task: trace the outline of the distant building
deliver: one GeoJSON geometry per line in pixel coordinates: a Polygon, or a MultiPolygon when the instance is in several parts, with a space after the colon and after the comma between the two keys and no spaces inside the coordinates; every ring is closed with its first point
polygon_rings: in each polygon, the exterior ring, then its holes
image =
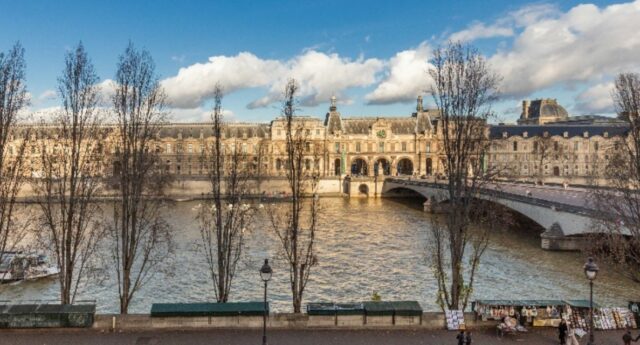
{"type": "Polygon", "coordinates": [[[612,150],[617,150],[626,138],[628,127],[624,121],[609,117],[595,115],[569,116],[566,110],[553,99],[541,99],[530,101],[523,101],[522,112],[517,125],[494,125],[490,127],[489,134],[492,141],[488,160],[489,166],[496,169],[502,177],[509,179],[526,180],[538,182],[575,183],[588,184],[594,182],[594,178],[603,173],[612,150]]]}

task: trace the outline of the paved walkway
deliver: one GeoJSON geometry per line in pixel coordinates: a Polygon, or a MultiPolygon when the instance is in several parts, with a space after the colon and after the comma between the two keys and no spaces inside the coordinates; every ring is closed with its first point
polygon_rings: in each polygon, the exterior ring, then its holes
{"type": "MultiPolygon", "coordinates": [[[[0,344],[23,345],[80,345],[84,344],[107,345],[164,345],[168,344],[193,345],[210,345],[261,344],[261,330],[207,330],[106,333],[89,330],[2,330],[0,334],[0,344]]],[[[269,332],[268,343],[274,345],[373,345],[377,344],[394,345],[420,345],[432,344],[437,345],[456,344],[455,332],[416,330],[274,330],[269,332]]],[[[558,344],[555,329],[537,329],[528,334],[508,335],[503,338],[497,338],[494,332],[489,330],[473,332],[473,345],[492,345],[525,344],[529,345],[558,344]]],[[[622,331],[596,332],[596,344],[603,345],[622,344],[622,331]]],[[[580,340],[580,344],[587,344],[586,337],[580,340]]],[[[633,331],[634,336],[639,332],[633,331]]]]}

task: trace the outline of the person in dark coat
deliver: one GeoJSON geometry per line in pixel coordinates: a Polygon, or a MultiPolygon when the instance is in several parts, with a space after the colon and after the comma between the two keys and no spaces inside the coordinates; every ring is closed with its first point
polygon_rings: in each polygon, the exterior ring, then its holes
{"type": "Polygon", "coordinates": [[[458,334],[456,338],[457,340],[457,344],[460,345],[465,345],[465,334],[464,330],[461,330],[459,334],[458,334]]]}
{"type": "Polygon", "coordinates": [[[471,333],[469,332],[467,332],[465,339],[465,345],[470,345],[472,344],[472,340],[471,333]]]}
{"type": "Polygon", "coordinates": [[[630,345],[632,341],[637,341],[637,339],[634,340],[631,334],[631,332],[629,328],[628,327],[625,333],[622,338],[624,345],[630,345]]]}
{"type": "Polygon", "coordinates": [[[558,328],[559,335],[560,345],[565,345],[566,343],[567,329],[568,331],[566,320],[562,319],[558,328]]]}

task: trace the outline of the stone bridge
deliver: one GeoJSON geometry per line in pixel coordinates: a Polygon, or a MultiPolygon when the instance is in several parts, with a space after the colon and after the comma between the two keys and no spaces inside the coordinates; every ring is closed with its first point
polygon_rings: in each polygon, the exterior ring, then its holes
{"type": "MultiPolygon", "coordinates": [[[[549,186],[539,186],[505,183],[493,183],[481,189],[478,197],[502,205],[527,217],[547,230],[541,234],[541,247],[550,250],[578,250],[584,240],[583,235],[594,232],[593,220],[597,218],[599,212],[590,207],[588,190],[579,188],[568,188],[549,186]]],[[[381,196],[399,196],[408,190],[419,194],[426,198],[425,208],[445,202],[449,198],[446,191],[447,185],[441,182],[410,178],[386,178],[381,189],[381,196]]],[[[441,205],[446,208],[446,203],[441,205]]]]}

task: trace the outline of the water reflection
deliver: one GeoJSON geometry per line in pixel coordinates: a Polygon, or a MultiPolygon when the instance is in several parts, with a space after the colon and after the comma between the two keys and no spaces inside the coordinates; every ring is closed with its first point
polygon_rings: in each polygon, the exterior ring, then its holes
{"type": "MultiPolygon", "coordinates": [[[[438,310],[435,300],[436,282],[430,269],[425,249],[429,240],[429,216],[421,211],[420,205],[389,200],[322,198],[321,229],[318,234],[317,246],[319,263],[314,269],[305,294],[305,301],[349,301],[368,300],[375,290],[385,300],[400,299],[418,300],[425,310],[438,310]]],[[[582,273],[583,256],[578,253],[547,252],[539,249],[539,240],[536,235],[524,229],[515,232],[495,229],[492,233],[492,241],[484,256],[477,276],[474,298],[508,299],[541,298],[588,298],[587,282],[582,273]]],[[[170,221],[176,228],[178,249],[171,275],[159,274],[139,292],[130,309],[134,313],[147,313],[152,302],[188,302],[213,300],[213,293],[204,258],[197,254],[195,246],[200,237],[195,218],[194,201],[172,205],[170,221]]],[[[269,222],[265,214],[261,214],[247,240],[247,248],[232,290],[232,300],[262,300],[261,283],[258,271],[264,259],[269,257],[274,271],[269,293],[273,311],[291,311],[287,264],[278,258],[278,243],[271,231],[269,222]]],[[[596,301],[610,305],[625,305],[627,300],[640,298],[634,284],[610,270],[602,269],[595,286],[596,301]]],[[[0,286],[0,300],[55,299],[59,294],[56,280],[43,281],[0,286]]],[[[118,312],[117,291],[112,278],[101,284],[86,282],[78,298],[97,299],[99,312],[118,312]]]]}

